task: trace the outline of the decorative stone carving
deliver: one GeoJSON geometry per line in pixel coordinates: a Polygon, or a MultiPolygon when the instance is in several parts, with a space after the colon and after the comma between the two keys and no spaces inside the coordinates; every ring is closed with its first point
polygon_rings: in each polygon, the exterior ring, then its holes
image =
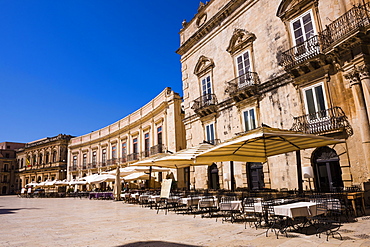
{"type": "Polygon", "coordinates": [[[370,66],[366,64],[362,65],[357,67],[357,68],[359,76],[361,80],[367,78],[369,78],[370,76],[370,66]]]}
{"type": "Polygon", "coordinates": [[[226,50],[231,54],[233,54],[238,51],[242,50],[247,47],[251,45],[256,38],[255,34],[254,34],[243,29],[235,29],[231,39],[230,40],[229,45],[226,50]]]}
{"type": "Polygon", "coordinates": [[[356,66],[354,66],[354,68],[350,71],[345,74],[344,73],[344,77],[349,81],[351,88],[354,84],[355,85],[360,83],[360,77],[359,72],[356,66]]]}
{"type": "Polygon", "coordinates": [[[208,72],[215,66],[213,60],[202,55],[199,59],[195,67],[194,72],[197,76],[201,76],[206,73],[208,72]]]}

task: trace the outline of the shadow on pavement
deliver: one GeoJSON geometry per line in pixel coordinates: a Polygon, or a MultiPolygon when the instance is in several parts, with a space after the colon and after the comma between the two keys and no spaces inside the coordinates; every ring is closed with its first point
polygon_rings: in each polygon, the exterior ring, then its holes
{"type": "Polygon", "coordinates": [[[0,215],[3,214],[13,214],[20,210],[25,210],[36,209],[40,209],[38,208],[3,208],[5,209],[0,209],[0,215]]]}
{"type": "Polygon", "coordinates": [[[162,246],[169,247],[200,247],[196,245],[190,245],[175,243],[160,241],[141,241],[139,242],[135,242],[123,245],[116,246],[119,247],[164,247],[162,246]]]}

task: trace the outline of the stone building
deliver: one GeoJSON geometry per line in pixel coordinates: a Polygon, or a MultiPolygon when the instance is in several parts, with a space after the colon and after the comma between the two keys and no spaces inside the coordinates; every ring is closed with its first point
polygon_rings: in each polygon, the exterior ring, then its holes
{"type": "Polygon", "coordinates": [[[22,187],[31,182],[42,182],[48,180],[61,180],[66,179],[67,171],[67,159],[68,143],[72,136],[63,134],[52,137],[48,137],[25,144],[24,148],[18,149],[17,152],[17,158],[19,166],[19,171],[20,183],[22,187]]]}
{"type": "MultiPolygon", "coordinates": [[[[181,56],[186,138],[187,146],[192,146],[205,140],[213,143],[222,142],[242,132],[246,132],[264,124],[277,128],[295,130],[313,134],[346,139],[345,143],[320,148],[301,151],[301,162],[307,177],[313,177],[314,184],[305,182],[304,186],[326,191],[345,186],[366,183],[370,177],[370,129],[369,125],[370,109],[369,49],[370,5],[366,0],[211,0],[205,4],[201,2],[198,11],[192,20],[183,22],[183,27],[180,32],[180,46],[177,52],[181,56]]],[[[289,189],[298,188],[296,162],[294,152],[282,155],[270,157],[266,163],[218,162],[209,167],[196,167],[190,169],[191,181],[196,188],[225,189],[241,188],[258,189],[264,188],[289,189]]]]}
{"type": "MultiPolygon", "coordinates": [[[[165,88],[162,92],[141,108],[111,125],[85,135],[70,139],[68,161],[68,180],[77,179],[89,175],[111,170],[115,169],[117,166],[124,167],[139,161],[143,159],[153,157],[168,152],[175,152],[185,148],[184,133],[185,133],[182,121],[183,115],[181,108],[181,97],[169,88],[165,88]]],[[[176,179],[182,181],[183,172],[180,168],[179,171],[173,171],[174,175],[176,179]]],[[[162,176],[169,174],[155,174],[157,181],[161,181],[162,176]]]]}
{"type": "Polygon", "coordinates": [[[21,143],[7,142],[2,142],[0,145],[0,195],[13,194],[21,188],[19,188],[18,165],[16,157],[16,151],[14,150],[24,147],[25,144],[21,143]]]}

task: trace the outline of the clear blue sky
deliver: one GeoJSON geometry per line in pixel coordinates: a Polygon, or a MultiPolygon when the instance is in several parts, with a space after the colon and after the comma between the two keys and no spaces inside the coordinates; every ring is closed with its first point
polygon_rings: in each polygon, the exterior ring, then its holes
{"type": "Polygon", "coordinates": [[[62,133],[79,136],[104,127],[126,116],[146,104],[166,87],[170,87],[182,95],[181,84],[180,56],[174,52],[179,48],[179,33],[183,19],[190,20],[196,13],[201,0],[33,0],[0,0],[0,141],[28,142],[62,133]]]}

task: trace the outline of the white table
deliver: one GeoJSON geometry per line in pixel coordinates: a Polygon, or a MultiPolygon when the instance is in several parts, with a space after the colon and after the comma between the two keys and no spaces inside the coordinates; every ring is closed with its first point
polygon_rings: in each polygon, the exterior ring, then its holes
{"type": "Polygon", "coordinates": [[[204,208],[217,208],[218,206],[218,200],[215,196],[214,198],[201,198],[198,203],[198,207],[199,209],[204,208]]]}
{"type": "Polygon", "coordinates": [[[324,213],[325,212],[317,212],[317,203],[315,202],[298,202],[294,203],[286,204],[282,205],[274,206],[274,211],[275,215],[286,216],[291,217],[289,218],[302,217],[309,217],[316,216],[316,215],[324,213]]]}
{"type": "Polygon", "coordinates": [[[221,211],[242,211],[243,207],[242,206],[242,201],[238,200],[234,201],[226,202],[220,202],[219,207],[221,211]]]}
{"type": "Polygon", "coordinates": [[[186,197],[188,198],[183,198],[179,199],[179,204],[184,205],[188,207],[194,206],[198,205],[198,204],[201,199],[201,197],[191,197],[193,198],[186,197]]]}

